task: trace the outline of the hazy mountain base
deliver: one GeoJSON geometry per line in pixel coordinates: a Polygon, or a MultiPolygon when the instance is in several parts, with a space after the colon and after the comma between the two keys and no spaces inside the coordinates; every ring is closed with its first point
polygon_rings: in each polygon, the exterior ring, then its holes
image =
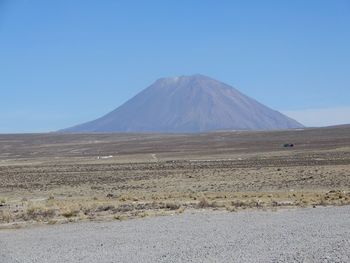
{"type": "Polygon", "coordinates": [[[350,203],[350,134],[347,127],[343,129],[324,129],[268,133],[230,133],[173,136],[151,135],[14,135],[0,137],[3,146],[8,150],[7,154],[3,149],[0,165],[0,221],[3,227],[35,223],[53,223],[83,220],[103,220],[132,218],[142,216],[180,213],[187,209],[221,209],[233,211],[250,208],[259,209],[274,209],[278,207],[292,207],[326,205],[345,205],[350,203]],[[292,149],[285,149],[280,142],[293,141],[297,145],[292,149]],[[110,151],[118,149],[120,153],[110,151]],[[103,156],[95,154],[103,152],[103,156]]]}

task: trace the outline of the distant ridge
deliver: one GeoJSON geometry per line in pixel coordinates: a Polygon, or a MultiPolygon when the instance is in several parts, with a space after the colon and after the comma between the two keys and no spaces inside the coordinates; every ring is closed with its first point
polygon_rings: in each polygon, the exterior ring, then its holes
{"type": "Polygon", "coordinates": [[[350,128],[350,124],[338,124],[336,125],[327,126],[321,127],[317,127],[320,128],[350,128]]]}
{"type": "Polygon", "coordinates": [[[63,130],[61,132],[156,132],[185,133],[225,130],[270,130],[302,128],[301,124],[277,111],[273,110],[250,98],[229,85],[205,76],[197,74],[197,75],[166,78],[159,79],[150,86],[116,109],[102,117],[92,121],[63,130]]]}

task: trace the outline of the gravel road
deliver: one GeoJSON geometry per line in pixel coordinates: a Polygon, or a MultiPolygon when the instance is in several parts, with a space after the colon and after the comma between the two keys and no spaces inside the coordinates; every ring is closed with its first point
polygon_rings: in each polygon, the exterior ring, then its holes
{"type": "Polygon", "coordinates": [[[102,263],[123,262],[350,262],[350,206],[343,207],[335,207],[288,210],[280,210],[276,212],[250,211],[236,213],[220,212],[186,212],[180,215],[100,223],[79,223],[62,225],[35,227],[26,229],[8,230],[0,231],[0,263],[24,262],[98,262],[102,263]]]}

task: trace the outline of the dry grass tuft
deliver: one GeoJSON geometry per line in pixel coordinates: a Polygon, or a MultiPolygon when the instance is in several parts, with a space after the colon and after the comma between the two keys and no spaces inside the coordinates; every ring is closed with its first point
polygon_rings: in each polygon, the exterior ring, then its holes
{"type": "Polygon", "coordinates": [[[197,206],[199,208],[207,208],[212,207],[212,203],[210,203],[206,197],[202,197],[198,203],[197,206]]]}
{"type": "Polygon", "coordinates": [[[180,207],[180,208],[176,211],[180,214],[185,212],[185,207],[180,207]]]}
{"type": "Polygon", "coordinates": [[[8,223],[11,222],[13,218],[12,215],[9,210],[0,210],[0,222],[4,222],[8,223]]]}
{"type": "Polygon", "coordinates": [[[79,215],[80,211],[81,210],[77,207],[73,206],[71,207],[64,207],[61,211],[61,215],[67,218],[71,218],[76,217],[79,215]]]}
{"type": "Polygon", "coordinates": [[[56,213],[56,209],[54,208],[50,208],[42,206],[36,205],[38,206],[30,205],[26,210],[24,214],[23,215],[23,219],[27,221],[28,220],[42,221],[46,221],[51,218],[55,217],[56,213]]]}

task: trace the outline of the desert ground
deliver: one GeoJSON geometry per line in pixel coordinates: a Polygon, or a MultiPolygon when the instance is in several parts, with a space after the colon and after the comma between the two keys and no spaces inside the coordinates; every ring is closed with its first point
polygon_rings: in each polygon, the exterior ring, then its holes
{"type": "Polygon", "coordinates": [[[252,209],[268,211],[285,208],[332,206],[346,205],[350,203],[350,126],[281,131],[259,132],[235,131],[194,134],[63,134],[56,133],[42,134],[20,134],[0,135],[0,228],[13,228],[41,224],[57,224],[80,221],[106,221],[184,213],[206,209],[233,212],[252,209]],[[292,143],[295,147],[283,147],[292,143]]]}

